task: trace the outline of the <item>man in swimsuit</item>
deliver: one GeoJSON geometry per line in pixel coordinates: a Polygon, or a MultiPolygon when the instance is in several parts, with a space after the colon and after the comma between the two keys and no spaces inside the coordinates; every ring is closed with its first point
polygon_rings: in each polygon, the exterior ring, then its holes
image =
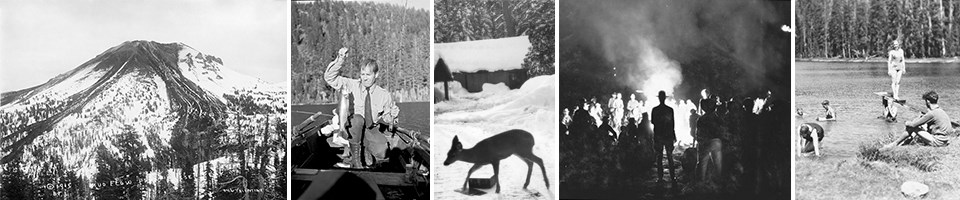
{"type": "Polygon", "coordinates": [[[821,118],[817,118],[818,121],[830,121],[835,120],[836,116],[837,118],[835,111],[830,105],[830,104],[828,100],[824,100],[821,104],[825,110],[825,117],[821,118]]]}
{"type": "Polygon", "coordinates": [[[900,100],[899,95],[900,81],[905,71],[904,51],[900,46],[899,40],[894,40],[893,43],[894,49],[888,52],[888,73],[891,77],[891,87],[893,95],[893,99],[899,103],[900,100]]]}
{"type": "Polygon", "coordinates": [[[818,124],[814,123],[802,123],[799,128],[799,137],[800,141],[798,142],[800,154],[808,154],[813,151],[818,157],[820,154],[820,145],[825,134],[823,127],[818,124]]]}

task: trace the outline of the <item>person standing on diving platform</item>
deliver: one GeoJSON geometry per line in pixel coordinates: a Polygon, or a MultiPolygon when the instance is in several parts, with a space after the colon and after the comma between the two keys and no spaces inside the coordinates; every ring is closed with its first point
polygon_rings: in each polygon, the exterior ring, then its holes
{"type": "Polygon", "coordinates": [[[888,73],[891,77],[891,87],[894,101],[901,104],[904,102],[899,98],[899,94],[900,82],[902,77],[905,72],[904,52],[900,44],[900,40],[893,40],[893,50],[889,51],[888,56],[888,73]]]}

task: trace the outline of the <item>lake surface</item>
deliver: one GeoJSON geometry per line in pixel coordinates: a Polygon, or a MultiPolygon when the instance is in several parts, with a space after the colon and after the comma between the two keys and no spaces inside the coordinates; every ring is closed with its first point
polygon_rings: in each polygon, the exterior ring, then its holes
{"type": "MultiPolygon", "coordinates": [[[[430,102],[406,102],[404,103],[398,103],[400,110],[400,119],[399,126],[407,129],[419,131],[424,134],[430,135],[430,102]]],[[[292,107],[291,126],[295,126],[308,118],[314,113],[321,111],[326,114],[329,114],[332,110],[337,108],[337,104],[324,104],[322,105],[293,105],[292,107]]],[[[322,116],[317,121],[325,121],[330,119],[330,116],[322,116]]]]}
{"type": "MultiPolygon", "coordinates": [[[[812,122],[818,116],[823,116],[823,110],[820,104],[823,100],[829,100],[831,104],[838,112],[839,120],[835,122],[819,122],[826,130],[829,140],[825,139],[824,148],[825,154],[831,157],[855,157],[859,144],[875,141],[891,132],[899,134],[904,130],[903,122],[917,117],[920,113],[904,108],[900,109],[901,113],[898,122],[889,122],[876,118],[882,115],[883,109],[880,97],[873,93],[890,91],[890,78],[887,74],[886,63],[842,63],[820,62],[796,62],[796,96],[794,100],[797,107],[803,109],[808,115],[803,119],[798,119],[797,123],[812,122]]],[[[960,119],[960,64],[908,64],[900,88],[900,97],[907,100],[907,103],[921,109],[925,105],[920,97],[926,91],[935,90],[940,96],[940,106],[955,120],[960,119]]]]}

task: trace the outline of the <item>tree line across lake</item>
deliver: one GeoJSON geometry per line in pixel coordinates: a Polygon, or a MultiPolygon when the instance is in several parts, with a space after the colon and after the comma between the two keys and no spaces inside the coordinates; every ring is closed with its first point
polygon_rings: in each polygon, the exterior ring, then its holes
{"type": "Polygon", "coordinates": [[[553,1],[543,0],[474,1],[450,0],[437,0],[435,4],[434,43],[444,43],[513,37],[525,35],[529,37],[532,46],[526,57],[522,66],[530,76],[553,74],[555,70],[555,7],[553,1]]]}
{"type": "Polygon", "coordinates": [[[886,0],[872,1],[850,0],[801,0],[796,3],[796,56],[804,58],[870,58],[874,57],[885,58],[888,51],[892,49],[892,42],[899,38],[907,58],[936,58],[960,56],[960,26],[955,24],[960,20],[960,0],[886,0]]]}
{"type": "Polygon", "coordinates": [[[375,59],[380,67],[378,84],[393,93],[396,100],[401,102],[418,101],[426,101],[429,97],[429,73],[430,31],[429,14],[428,10],[408,8],[392,4],[364,2],[315,2],[313,3],[294,3],[291,14],[291,37],[292,103],[300,104],[335,103],[338,98],[337,92],[323,80],[323,74],[328,64],[335,58],[337,50],[343,47],[350,48],[349,55],[341,71],[341,75],[353,78],[359,78],[359,66],[364,59],[375,59]]]}

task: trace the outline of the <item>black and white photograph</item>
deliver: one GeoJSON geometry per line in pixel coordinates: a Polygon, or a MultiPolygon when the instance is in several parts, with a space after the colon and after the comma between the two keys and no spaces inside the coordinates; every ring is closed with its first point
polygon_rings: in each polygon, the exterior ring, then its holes
{"type": "Polygon", "coordinates": [[[960,27],[954,24],[960,21],[960,2],[945,0],[896,1],[891,0],[873,1],[819,1],[801,0],[796,3],[796,22],[795,73],[796,81],[794,142],[796,183],[796,199],[902,199],[906,198],[947,199],[960,199],[960,147],[951,143],[957,141],[960,113],[960,64],[960,27]]]}
{"type": "Polygon", "coordinates": [[[559,1],[559,42],[560,172],[560,199],[791,199],[791,135],[787,134],[791,126],[791,2],[756,0],[732,1],[631,1],[559,1]]]}
{"type": "Polygon", "coordinates": [[[0,104],[0,158],[1,170],[0,199],[286,199],[286,150],[288,91],[286,60],[286,3],[278,1],[134,1],[104,0],[100,1],[0,1],[0,88],[2,92],[0,104]]]}
{"type": "Polygon", "coordinates": [[[555,36],[555,1],[541,0],[474,1],[440,0],[434,2],[433,75],[433,144],[436,149],[432,159],[443,164],[434,166],[434,199],[556,199],[559,190],[557,186],[558,150],[557,126],[553,122],[558,120],[556,111],[555,36]]]}
{"type": "Polygon", "coordinates": [[[429,83],[430,35],[430,0],[410,1],[291,1],[290,45],[292,111],[291,118],[294,125],[291,132],[291,197],[295,199],[430,199],[430,87],[429,83]]]}

